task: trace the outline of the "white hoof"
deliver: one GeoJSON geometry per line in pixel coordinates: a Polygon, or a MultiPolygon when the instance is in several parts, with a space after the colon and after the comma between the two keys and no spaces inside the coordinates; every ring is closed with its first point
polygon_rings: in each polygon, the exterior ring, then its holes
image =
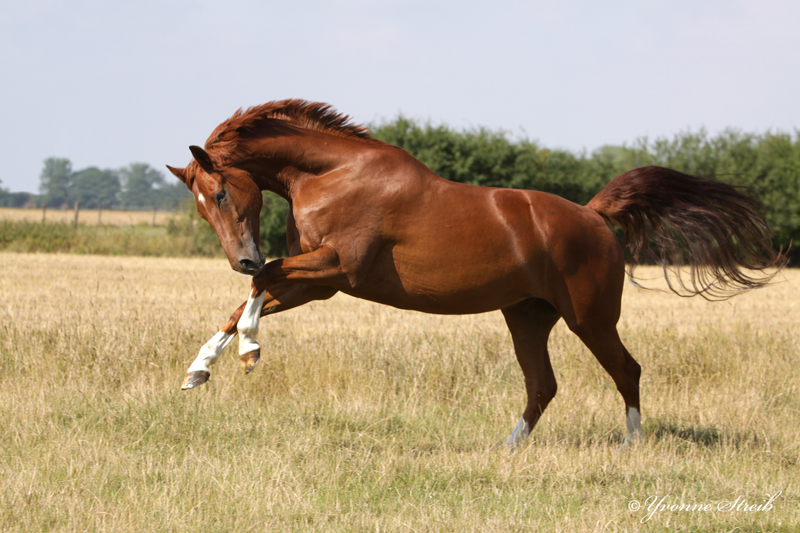
{"type": "Polygon", "coordinates": [[[530,428],[527,422],[521,417],[505,444],[511,452],[522,445],[527,439],[530,433],[530,428]]]}
{"type": "Polygon", "coordinates": [[[626,419],[627,433],[625,440],[620,448],[620,452],[626,450],[637,444],[642,439],[641,417],[639,411],[633,407],[629,407],[627,413],[626,419]]]}

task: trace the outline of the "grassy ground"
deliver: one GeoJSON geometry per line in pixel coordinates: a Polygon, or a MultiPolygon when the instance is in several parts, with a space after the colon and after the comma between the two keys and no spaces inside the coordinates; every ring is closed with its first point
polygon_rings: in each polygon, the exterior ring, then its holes
{"type": "MultiPolygon", "coordinates": [[[[560,392],[535,430],[531,444],[513,453],[494,446],[508,435],[525,404],[522,381],[500,313],[463,317],[439,317],[399,311],[342,296],[262,320],[262,361],[250,376],[242,375],[234,347],[223,353],[210,383],[189,393],[178,390],[185,370],[203,344],[246,296],[249,280],[230,271],[224,259],[167,259],[0,253],[0,518],[1,531],[612,531],[793,532],[800,529],[800,377],[798,373],[800,273],[792,270],[770,287],[719,304],[627,288],[620,330],[625,343],[643,367],[642,382],[644,441],[631,451],[616,453],[624,435],[624,406],[609,377],[561,323],[549,343],[560,392]],[[648,497],[666,504],[708,505],[705,511],[648,510],[648,497]],[[778,492],[769,509],[743,511],[741,501],[758,506],[778,492]]],[[[655,269],[641,269],[639,273],[656,278],[655,269]]]]}
{"type": "MultiPolygon", "coordinates": [[[[22,253],[56,253],[169,257],[219,257],[224,256],[218,239],[209,225],[204,222],[200,224],[197,215],[192,212],[160,213],[159,224],[153,225],[148,222],[140,222],[134,225],[126,223],[128,216],[141,215],[137,212],[111,212],[119,216],[114,223],[90,223],[81,218],[76,226],[65,221],[54,221],[49,218],[44,222],[4,216],[15,210],[0,208],[0,251],[22,253]]],[[[22,212],[31,210],[16,210],[22,212]]]]}

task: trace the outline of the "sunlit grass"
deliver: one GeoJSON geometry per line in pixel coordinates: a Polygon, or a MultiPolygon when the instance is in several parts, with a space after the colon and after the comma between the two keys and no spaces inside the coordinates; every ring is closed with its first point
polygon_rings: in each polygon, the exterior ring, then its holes
{"type": "MultiPolygon", "coordinates": [[[[624,342],[643,367],[642,385],[644,441],[631,451],[617,453],[625,432],[623,403],[610,378],[562,323],[556,327],[549,345],[560,390],[525,448],[513,453],[495,446],[509,434],[525,403],[523,382],[500,313],[451,318],[405,312],[341,296],[261,320],[262,360],[251,375],[241,374],[235,347],[224,352],[208,385],[186,393],[178,390],[186,368],[202,345],[246,297],[250,280],[231,272],[224,259],[162,259],[1,253],[0,262],[0,447],[0,531],[679,531],[796,531],[800,525],[800,378],[797,373],[800,273],[788,270],[774,285],[719,304],[627,287],[620,329],[624,342]],[[741,497],[756,504],[782,490],[770,512],[658,512],[644,525],[646,498],[667,496],[669,503],[714,503],[741,497]],[[637,513],[627,507],[634,498],[644,505],[637,513]]],[[[641,269],[639,273],[657,279],[656,269],[641,269]]]]}
{"type": "MultiPolygon", "coordinates": [[[[130,211],[99,209],[80,209],[78,215],[78,224],[93,225],[132,226],[142,224],[163,226],[176,214],[172,212],[147,210],[143,211],[130,211]]],[[[0,208],[0,220],[39,222],[45,221],[51,223],[57,222],[66,223],[73,223],[75,219],[75,209],[52,209],[6,208],[0,208]]]]}

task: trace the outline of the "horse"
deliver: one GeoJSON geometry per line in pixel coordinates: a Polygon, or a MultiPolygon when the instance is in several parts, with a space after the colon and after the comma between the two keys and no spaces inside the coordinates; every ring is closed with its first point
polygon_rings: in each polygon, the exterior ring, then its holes
{"type": "Polygon", "coordinates": [[[238,332],[240,361],[246,374],[259,362],[258,319],[332,296],[338,292],[402,309],[439,314],[467,314],[502,311],[524,379],[528,403],[505,443],[511,450],[524,443],[558,389],[546,346],[551,329],[562,318],[609,373],[624,401],[627,432],[623,447],[642,436],[639,385],[641,368],[622,343],[616,328],[620,313],[628,250],[630,267],[650,258],[663,264],[670,288],[679,295],[722,299],[766,284],[785,263],[785,254],[774,250],[761,204],[731,184],[655,166],[633,169],[616,177],[584,206],[545,192],[476,186],[444,180],[401,148],[373,139],[368,129],[326,104],[290,99],[239,110],[213,130],[204,147],[190,146],[192,161],[184,168],[167,167],[194,194],[198,214],[213,226],[233,270],[253,276],[248,298],[203,347],[188,369],[181,389],[193,389],[209,380],[211,367],[238,332]],[[267,262],[259,247],[259,214],[265,189],[288,200],[287,233],[289,256],[267,262]]]}

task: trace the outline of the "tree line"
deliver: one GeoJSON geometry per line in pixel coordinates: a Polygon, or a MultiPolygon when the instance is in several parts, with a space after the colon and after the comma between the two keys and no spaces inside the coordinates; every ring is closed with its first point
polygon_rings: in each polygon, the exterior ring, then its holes
{"type": "Polygon", "coordinates": [[[24,193],[12,193],[0,188],[0,205],[8,207],[36,206],[54,208],[74,207],[77,201],[82,208],[92,208],[156,209],[173,210],[177,208],[191,196],[183,183],[165,181],[164,174],[144,163],[134,163],[116,170],[90,167],[74,172],[69,159],[52,157],[45,160],[40,177],[39,195],[24,193]]]}

